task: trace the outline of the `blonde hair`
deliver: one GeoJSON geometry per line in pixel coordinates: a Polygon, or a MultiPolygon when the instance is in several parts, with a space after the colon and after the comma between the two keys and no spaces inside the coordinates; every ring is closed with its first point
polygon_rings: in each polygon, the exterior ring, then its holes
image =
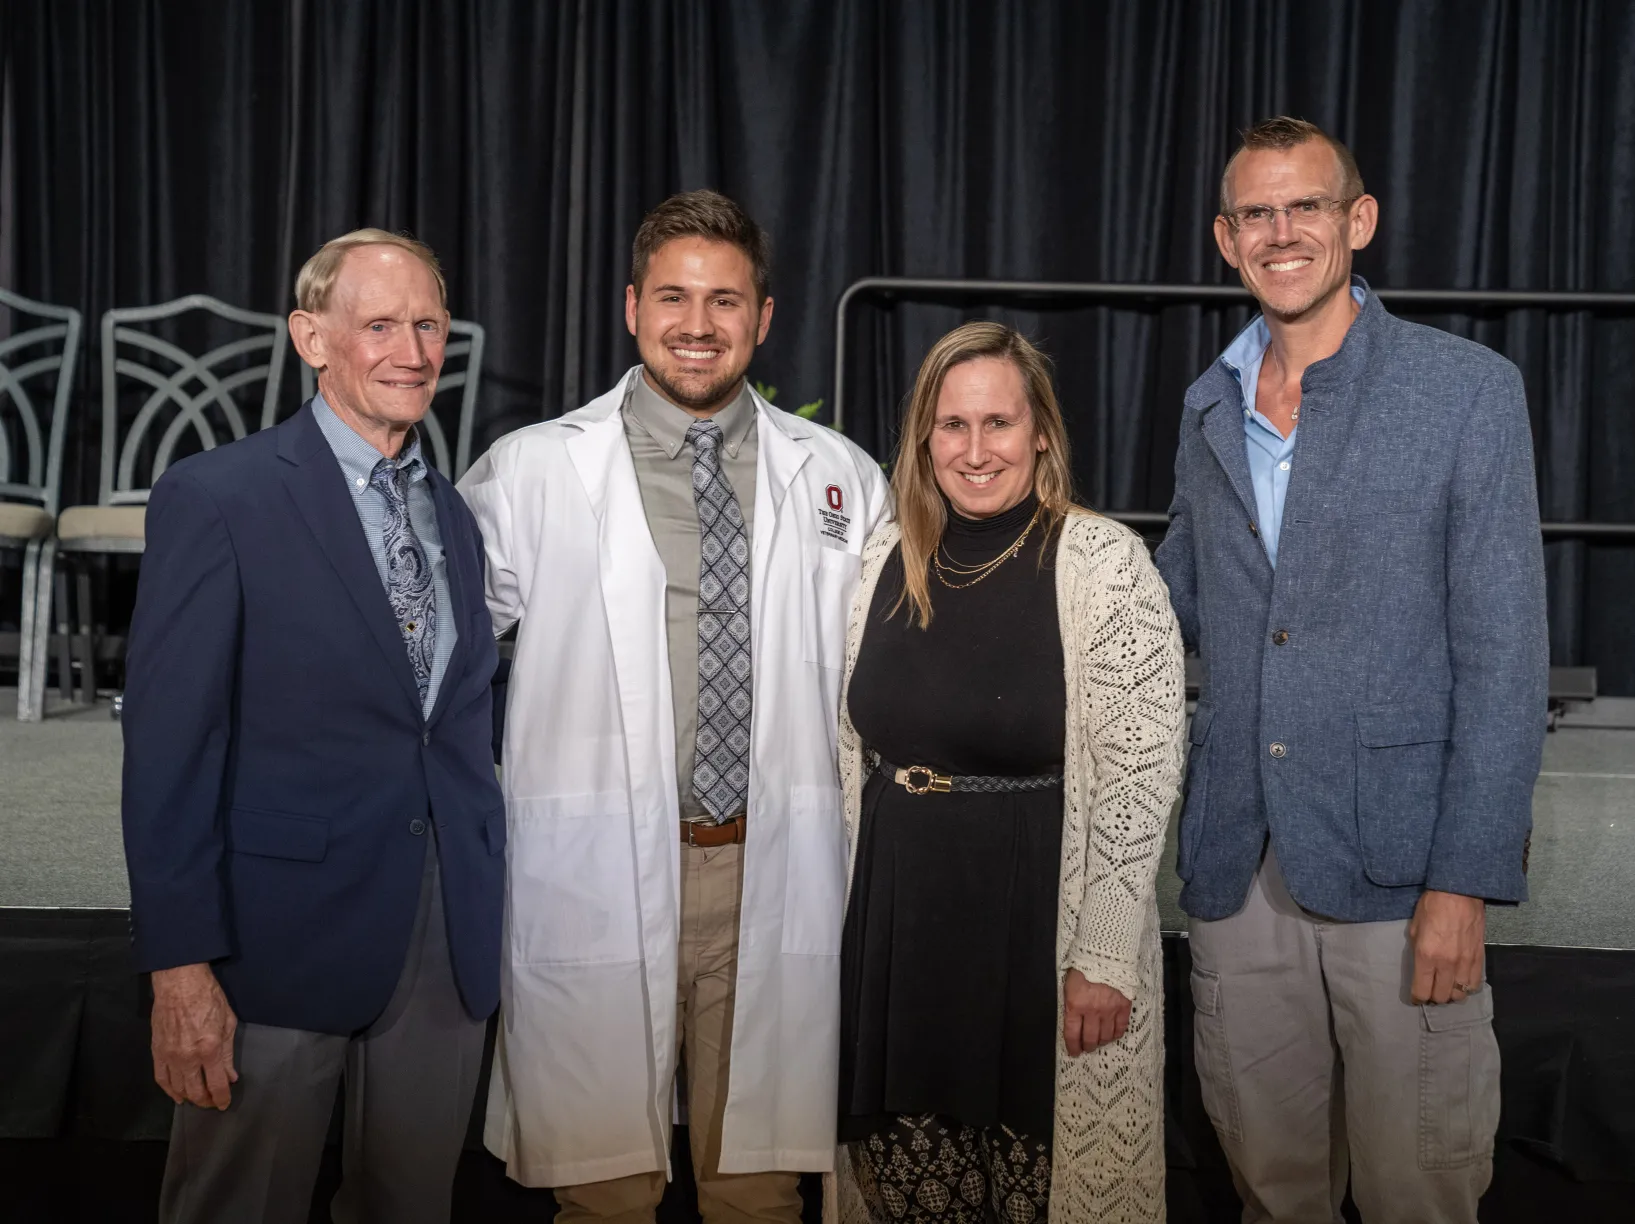
{"type": "Polygon", "coordinates": [[[447,310],[446,282],[435,254],[429,246],[405,234],[397,234],[378,228],[362,228],[327,241],[303,265],[296,280],[295,295],[299,310],[318,313],[326,308],[346,255],[353,250],[365,246],[391,246],[407,251],[423,262],[431,272],[437,284],[441,306],[447,310]]]}
{"type": "Polygon", "coordinates": [[[892,611],[910,604],[909,623],[925,627],[932,620],[929,567],[947,524],[946,505],[934,473],[929,444],[941,391],[949,371],[966,362],[993,357],[1014,363],[1022,377],[1034,429],[1046,441],[1046,450],[1036,453],[1032,488],[1041,505],[1041,527],[1047,540],[1070,513],[1085,512],[1074,503],[1068,436],[1052,382],[1049,358],[1016,330],[992,321],[976,321],[959,326],[934,344],[921,364],[901,431],[891,479],[901,537],[900,547],[905,579],[904,589],[892,611]]]}

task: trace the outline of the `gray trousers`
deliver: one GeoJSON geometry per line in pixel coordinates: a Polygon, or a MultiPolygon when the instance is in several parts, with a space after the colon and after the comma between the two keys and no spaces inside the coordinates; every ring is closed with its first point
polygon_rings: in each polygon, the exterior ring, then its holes
{"type": "Polygon", "coordinates": [[[1311,914],[1292,900],[1269,847],[1243,910],[1225,920],[1190,922],[1196,1058],[1205,1106],[1231,1165],[1247,1224],[1339,1224],[1347,1181],[1365,1224],[1476,1224],[1478,1200],[1491,1180],[1493,1143],[1499,1116],[1499,1053],[1492,1027],[1493,992],[1485,985],[1462,1003],[1415,1006],[1409,996],[1413,959],[1405,922],[1342,923],[1311,914]]]}
{"type": "Polygon", "coordinates": [[[450,1220],[452,1184],[478,1085],[485,1023],[468,1017],[453,978],[436,855],[430,832],[420,901],[402,975],[384,1012],[366,1031],[350,1037],[244,1023],[237,1030],[234,1059],[240,1076],[226,1112],[184,1103],[176,1107],[159,1211],[160,1224],[306,1224],[338,1087],[346,1083],[342,1184],[330,1207],[334,1224],[446,1224],[450,1220]]]}

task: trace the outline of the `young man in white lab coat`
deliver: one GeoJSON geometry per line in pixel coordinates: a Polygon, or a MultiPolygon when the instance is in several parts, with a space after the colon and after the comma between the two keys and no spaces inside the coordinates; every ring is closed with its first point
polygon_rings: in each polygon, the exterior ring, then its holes
{"type": "Polygon", "coordinates": [[[886,484],[875,461],[836,432],[775,409],[749,387],[744,374],[772,319],[766,235],[735,203],[711,191],[672,196],[646,218],[635,239],[625,315],[642,363],[586,407],[502,438],[459,484],[486,537],[488,602],[497,632],[518,624],[502,764],[510,830],[507,963],[485,1141],[522,1184],[555,1187],[563,1220],[651,1221],[665,1187],[678,1066],[683,1068],[695,1174],[705,1221],[799,1221],[798,1171],[828,1171],[835,1149],[839,964],[846,854],[835,752],[845,627],[865,539],[888,509],[886,484]]]}

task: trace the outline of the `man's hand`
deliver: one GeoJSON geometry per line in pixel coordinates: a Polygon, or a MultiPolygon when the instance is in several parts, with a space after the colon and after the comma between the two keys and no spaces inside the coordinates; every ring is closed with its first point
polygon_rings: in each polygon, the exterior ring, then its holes
{"type": "Polygon", "coordinates": [[[1068,969],[1064,982],[1064,1010],[1063,1033],[1067,1052],[1074,1057],[1121,1038],[1127,1030],[1131,1012],[1131,1001],[1118,991],[1107,985],[1089,982],[1078,969],[1068,969]]]}
{"type": "Polygon", "coordinates": [[[1459,1002],[1481,987],[1485,936],[1485,902],[1482,898],[1431,890],[1421,896],[1408,930],[1414,953],[1414,968],[1410,994],[1415,1004],[1459,1002]]]}
{"type": "Polygon", "coordinates": [[[203,1108],[227,1109],[231,1098],[230,1084],[239,1078],[232,1061],[236,1018],[209,965],[201,963],[153,971],[152,1049],[155,1081],[177,1104],[188,1101],[203,1108]]]}

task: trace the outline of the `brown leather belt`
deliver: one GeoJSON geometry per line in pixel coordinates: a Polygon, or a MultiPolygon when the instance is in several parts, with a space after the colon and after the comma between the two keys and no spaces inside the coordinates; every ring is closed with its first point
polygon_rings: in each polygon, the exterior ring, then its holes
{"type": "Polygon", "coordinates": [[[741,815],[717,824],[700,821],[680,821],[680,839],[682,844],[705,848],[713,848],[745,841],[746,816],[741,815]]]}

